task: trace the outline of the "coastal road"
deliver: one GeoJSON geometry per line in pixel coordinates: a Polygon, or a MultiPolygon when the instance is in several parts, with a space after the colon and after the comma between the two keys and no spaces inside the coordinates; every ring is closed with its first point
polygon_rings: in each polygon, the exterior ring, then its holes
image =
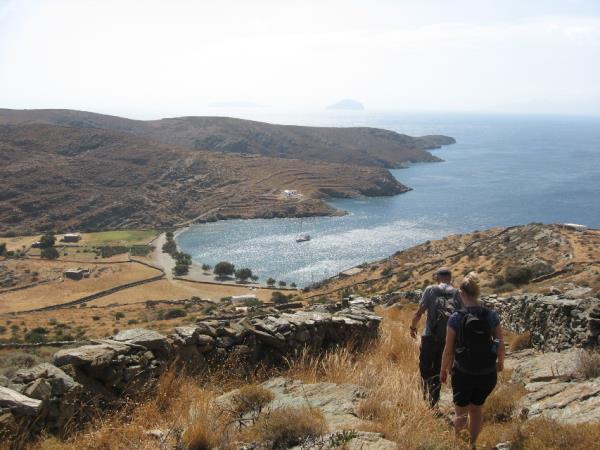
{"type": "Polygon", "coordinates": [[[162,248],[166,241],[166,233],[162,233],[154,240],[153,244],[155,247],[152,257],[153,263],[164,270],[167,279],[172,280],[173,276],[172,270],[175,266],[175,262],[172,257],[168,254],[162,252],[162,248]]]}

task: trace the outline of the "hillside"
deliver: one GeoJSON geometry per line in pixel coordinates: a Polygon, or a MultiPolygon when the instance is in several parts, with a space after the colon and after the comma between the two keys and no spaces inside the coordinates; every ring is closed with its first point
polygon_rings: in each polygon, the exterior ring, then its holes
{"type": "Polygon", "coordinates": [[[306,216],[338,213],[321,199],[329,197],[350,197],[360,195],[395,195],[409,189],[396,181],[386,169],[327,163],[316,164],[298,160],[252,156],[217,154],[213,152],[186,149],[113,131],[94,128],[77,128],[44,124],[15,125],[0,125],[0,178],[4,181],[0,196],[0,232],[14,232],[21,234],[48,229],[89,229],[141,228],[171,226],[194,220],[214,220],[218,218],[235,218],[306,216]],[[297,199],[283,199],[281,189],[298,189],[304,196],[297,199]]]}
{"type": "Polygon", "coordinates": [[[454,143],[454,139],[446,136],[436,136],[412,137],[387,130],[363,127],[344,128],[324,127],[311,127],[278,125],[224,117],[185,117],[146,121],[132,120],[119,117],[72,110],[18,110],[0,109],[0,124],[20,124],[41,123],[86,128],[99,128],[131,134],[140,137],[191,149],[199,149],[230,153],[240,153],[259,154],[264,156],[374,166],[389,168],[398,168],[409,162],[441,161],[438,157],[431,154],[427,150],[454,143]]]}
{"type": "Polygon", "coordinates": [[[591,287],[597,296],[600,290],[600,230],[590,230],[579,232],[557,225],[530,224],[516,227],[497,228],[460,235],[452,235],[440,240],[432,241],[398,252],[387,259],[359,266],[350,276],[338,276],[318,284],[312,295],[316,296],[331,292],[339,294],[349,289],[378,294],[422,287],[432,283],[435,270],[442,265],[452,268],[455,278],[474,270],[479,273],[484,293],[529,292],[543,292],[553,288],[568,289],[573,285],[591,287]]]}

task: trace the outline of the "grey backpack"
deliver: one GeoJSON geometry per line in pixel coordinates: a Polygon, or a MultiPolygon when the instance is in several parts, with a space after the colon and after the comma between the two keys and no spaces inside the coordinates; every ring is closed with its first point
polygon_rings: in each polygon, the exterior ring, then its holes
{"type": "Polygon", "coordinates": [[[457,309],[455,299],[456,289],[452,288],[443,289],[436,286],[435,296],[435,321],[432,330],[432,335],[436,341],[445,343],[447,322],[450,317],[457,309]]]}

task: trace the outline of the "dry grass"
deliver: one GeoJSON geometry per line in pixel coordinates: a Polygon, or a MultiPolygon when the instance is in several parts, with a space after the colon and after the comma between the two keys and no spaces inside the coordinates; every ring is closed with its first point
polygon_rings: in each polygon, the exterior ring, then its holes
{"type": "Polygon", "coordinates": [[[232,410],[236,415],[241,416],[250,413],[253,419],[257,418],[261,413],[263,408],[274,399],[274,394],[261,386],[254,384],[243,385],[232,397],[231,402],[232,410]]]}
{"type": "MultiPolygon", "coordinates": [[[[106,449],[175,447],[193,449],[220,448],[224,449],[241,448],[240,442],[271,441],[270,449],[325,433],[325,425],[320,412],[316,409],[298,408],[269,410],[265,407],[271,396],[256,384],[269,376],[267,371],[251,379],[228,366],[222,371],[210,373],[203,378],[194,378],[169,371],[161,379],[154,397],[142,403],[128,405],[117,413],[98,417],[93,426],[65,441],[49,438],[38,442],[31,447],[53,449],[101,448],[106,449]],[[241,388],[240,411],[260,405],[260,411],[255,420],[240,424],[236,415],[223,409],[213,401],[217,396],[234,388],[241,388]],[[161,442],[146,433],[152,429],[161,429],[165,436],[161,442]]],[[[444,419],[436,418],[421,395],[417,362],[418,344],[408,336],[408,321],[412,312],[410,308],[385,310],[379,342],[361,354],[348,348],[314,357],[305,354],[277,374],[310,382],[323,381],[359,384],[368,393],[358,408],[357,414],[366,421],[362,430],[381,432],[388,439],[397,443],[399,448],[410,450],[462,449],[467,447],[463,441],[457,440],[444,419]]],[[[517,403],[524,391],[522,387],[508,382],[509,374],[505,373],[500,378],[498,386],[487,402],[485,412],[486,422],[480,437],[480,448],[491,448],[499,442],[511,441],[516,450],[585,449],[595,448],[600,439],[600,428],[597,424],[581,425],[560,425],[553,421],[542,419],[523,422],[518,418],[517,403]]],[[[451,410],[448,404],[444,412],[451,410]]]]}
{"type": "Polygon", "coordinates": [[[576,365],[576,373],[585,379],[590,379],[600,377],[600,354],[598,351],[586,350],[581,350],[577,356],[576,365]]]}
{"type": "Polygon", "coordinates": [[[526,349],[531,348],[532,345],[531,340],[531,333],[525,332],[526,333],[518,334],[513,336],[510,345],[510,350],[514,352],[514,351],[518,351],[526,349]]]}
{"type": "Polygon", "coordinates": [[[268,443],[268,448],[277,449],[285,449],[295,445],[299,445],[308,440],[317,438],[327,432],[327,427],[325,419],[321,411],[315,408],[303,407],[283,407],[268,412],[262,415],[253,426],[246,428],[240,433],[240,437],[246,442],[261,443],[268,443]]]}
{"type": "Polygon", "coordinates": [[[509,422],[514,419],[518,412],[518,407],[519,401],[527,392],[522,383],[513,383],[509,381],[510,374],[501,374],[499,381],[497,386],[487,400],[484,406],[484,421],[487,423],[509,422]]]}

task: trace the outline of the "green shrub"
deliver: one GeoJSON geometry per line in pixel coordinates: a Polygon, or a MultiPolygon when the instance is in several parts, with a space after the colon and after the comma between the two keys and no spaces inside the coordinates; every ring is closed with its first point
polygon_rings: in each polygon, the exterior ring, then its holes
{"type": "Polygon", "coordinates": [[[31,330],[26,333],[24,338],[26,342],[31,343],[40,343],[46,341],[46,335],[48,334],[48,330],[42,327],[38,327],[31,330]]]}
{"type": "Polygon", "coordinates": [[[221,261],[215,265],[213,272],[218,276],[222,277],[224,276],[228,276],[234,274],[235,270],[235,266],[231,263],[227,261],[221,261]]]}
{"type": "Polygon", "coordinates": [[[115,313],[115,318],[116,320],[120,320],[120,319],[125,317],[125,314],[122,312],[120,311],[115,313]]]}
{"type": "Polygon", "coordinates": [[[175,308],[167,311],[164,315],[164,319],[167,320],[175,318],[183,317],[187,316],[187,312],[183,309],[179,308],[175,308]]]}
{"type": "Polygon", "coordinates": [[[275,285],[276,281],[275,279],[270,277],[270,278],[267,279],[266,282],[268,286],[272,286],[275,285]]]}
{"type": "Polygon", "coordinates": [[[279,281],[278,284],[280,287],[284,287],[288,284],[284,281],[279,281]]]}
{"type": "Polygon", "coordinates": [[[235,277],[241,281],[245,281],[252,276],[252,272],[251,269],[247,268],[243,268],[235,271],[235,277]]]}
{"type": "Polygon", "coordinates": [[[528,283],[533,277],[532,271],[529,267],[521,266],[511,266],[506,268],[504,277],[506,282],[510,283],[516,286],[519,286],[528,283]]]}
{"type": "Polygon", "coordinates": [[[53,247],[44,247],[46,248],[42,248],[40,254],[41,258],[51,260],[57,259],[60,256],[58,251],[53,247]]]}
{"type": "Polygon", "coordinates": [[[288,302],[289,298],[285,295],[278,291],[276,291],[272,293],[271,301],[277,304],[284,304],[288,302]]]}

